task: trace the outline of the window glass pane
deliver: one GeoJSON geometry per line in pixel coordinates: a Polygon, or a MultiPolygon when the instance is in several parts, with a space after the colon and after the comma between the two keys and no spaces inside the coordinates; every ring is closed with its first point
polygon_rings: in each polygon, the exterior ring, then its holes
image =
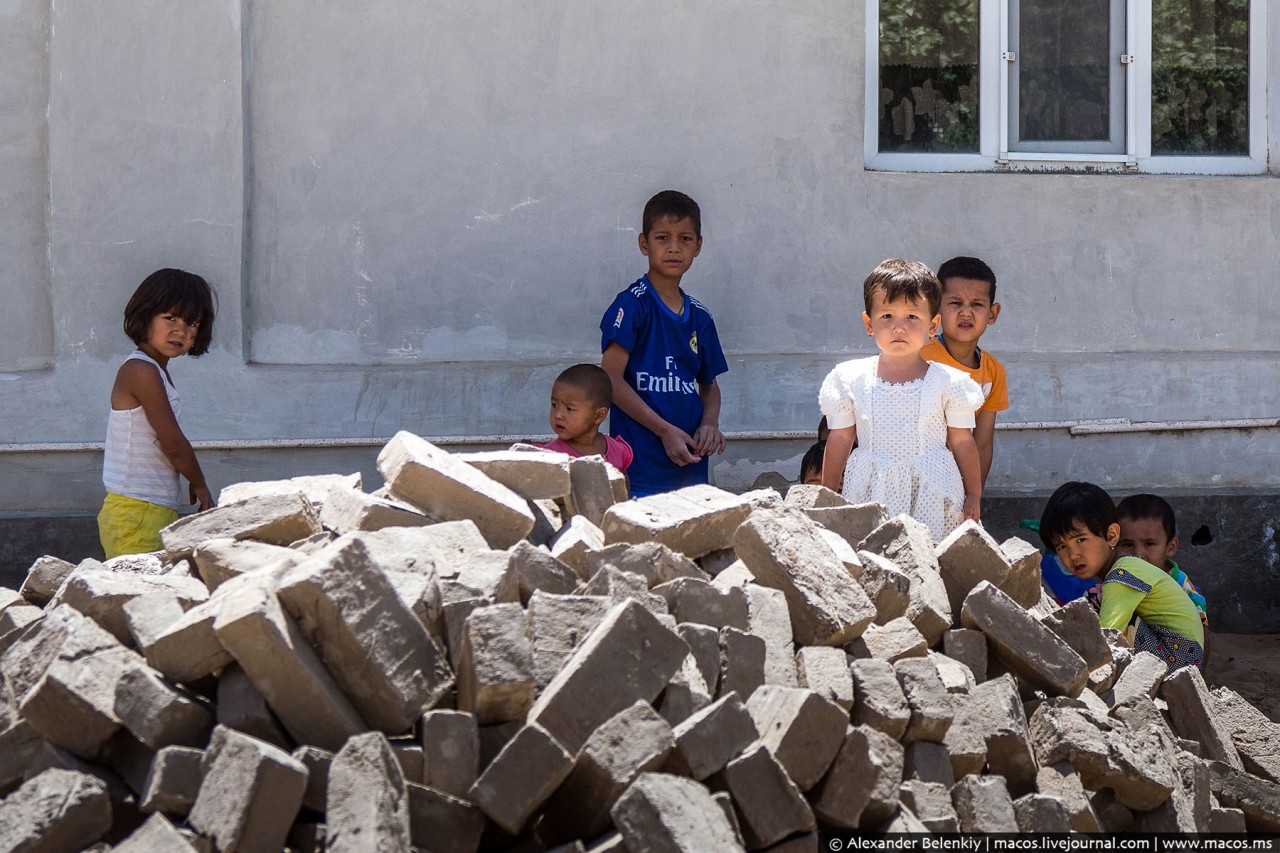
{"type": "Polygon", "coordinates": [[[979,31],[978,0],[881,0],[879,8],[879,77],[880,89],[879,150],[883,152],[977,152],[979,143],[978,120],[978,61],[979,31]]]}
{"type": "Polygon", "coordinates": [[[1111,0],[1022,0],[1018,5],[1018,136],[1021,141],[1108,141],[1112,135],[1111,90],[1112,61],[1111,0]]]}
{"type": "Polygon", "coordinates": [[[1153,0],[1152,115],[1152,150],[1155,155],[1248,155],[1248,88],[1249,0],[1153,0]]]}

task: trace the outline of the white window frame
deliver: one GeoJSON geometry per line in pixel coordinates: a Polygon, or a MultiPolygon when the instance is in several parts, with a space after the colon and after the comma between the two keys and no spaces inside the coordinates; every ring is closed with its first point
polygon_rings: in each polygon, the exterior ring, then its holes
{"type": "Polygon", "coordinates": [[[879,152],[879,0],[866,0],[866,64],[864,102],[864,161],[868,170],[912,172],[1046,171],[1104,171],[1158,174],[1237,175],[1267,173],[1267,0],[1250,0],[1248,155],[1153,156],[1151,132],[1151,83],[1152,21],[1151,0],[1127,0],[1127,47],[1131,60],[1126,66],[1126,150],[1124,154],[1031,154],[1008,152],[1008,109],[1009,63],[1002,58],[1008,47],[1009,0],[979,0],[979,149],[977,153],[879,152]]]}

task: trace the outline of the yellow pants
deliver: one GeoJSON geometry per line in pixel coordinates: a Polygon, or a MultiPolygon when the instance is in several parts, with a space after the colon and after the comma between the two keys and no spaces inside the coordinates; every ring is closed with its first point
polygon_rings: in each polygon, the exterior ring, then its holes
{"type": "Polygon", "coordinates": [[[163,548],[159,534],[160,530],[178,519],[177,511],[144,501],[109,493],[97,518],[101,542],[107,559],[124,554],[133,554],[157,551],[163,548]]]}

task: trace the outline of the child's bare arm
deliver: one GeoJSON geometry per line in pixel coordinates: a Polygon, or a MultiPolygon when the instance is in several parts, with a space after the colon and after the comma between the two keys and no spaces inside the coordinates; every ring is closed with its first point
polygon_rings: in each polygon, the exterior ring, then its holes
{"type": "Polygon", "coordinates": [[[724,453],[725,439],[719,428],[719,418],[721,406],[721,393],[718,384],[714,380],[709,384],[699,384],[699,391],[703,404],[704,411],[699,425],[694,434],[694,452],[703,455],[709,455],[713,453],[724,453]]]}
{"type": "Polygon", "coordinates": [[[701,460],[694,452],[695,444],[693,438],[664,419],[645,403],[625,380],[625,370],[630,354],[619,343],[611,342],[602,355],[601,366],[610,377],[613,388],[613,402],[640,425],[657,435],[662,441],[668,456],[675,464],[682,466],[701,460]]]}
{"type": "Polygon", "coordinates": [[[965,492],[963,515],[965,519],[972,519],[976,521],[980,519],[980,503],[982,492],[982,477],[977,444],[972,430],[966,428],[948,427],[947,445],[955,458],[963,481],[965,492]]]}
{"type": "Polygon", "coordinates": [[[824,453],[822,469],[822,485],[840,493],[846,464],[850,453],[856,440],[856,425],[838,429],[830,429],[824,453]]]}
{"type": "Polygon", "coordinates": [[[976,412],[976,423],[973,434],[977,446],[980,463],[981,482],[984,488],[991,468],[993,457],[993,443],[996,412],[980,411],[976,412]]]}
{"type": "Polygon", "coordinates": [[[157,437],[159,447],[175,470],[189,481],[191,502],[198,504],[201,511],[211,508],[214,504],[203,473],[192,447],[182,431],[170,406],[163,382],[158,371],[150,365],[138,360],[131,360],[121,367],[115,390],[123,391],[125,395],[133,398],[141,407],[157,437]]]}

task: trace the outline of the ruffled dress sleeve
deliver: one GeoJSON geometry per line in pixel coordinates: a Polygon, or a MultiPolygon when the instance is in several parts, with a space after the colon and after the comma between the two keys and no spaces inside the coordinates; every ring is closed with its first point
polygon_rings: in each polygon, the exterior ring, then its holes
{"type": "Polygon", "coordinates": [[[948,427],[972,429],[976,426],[976,411],[984,405],[985,397],[979,385],[970,377],[958,371],[952,371],[943,396],[944,415],[948,427]]]}
{"type": "Polygon", "coordinates": [[[820,407],[827,420],[828,429],[841,429],[854,426],[856,419],[856,411],[853,398],[842,374],[841,365],[829,371],[820,388],[819,395],[820,407]]]}

